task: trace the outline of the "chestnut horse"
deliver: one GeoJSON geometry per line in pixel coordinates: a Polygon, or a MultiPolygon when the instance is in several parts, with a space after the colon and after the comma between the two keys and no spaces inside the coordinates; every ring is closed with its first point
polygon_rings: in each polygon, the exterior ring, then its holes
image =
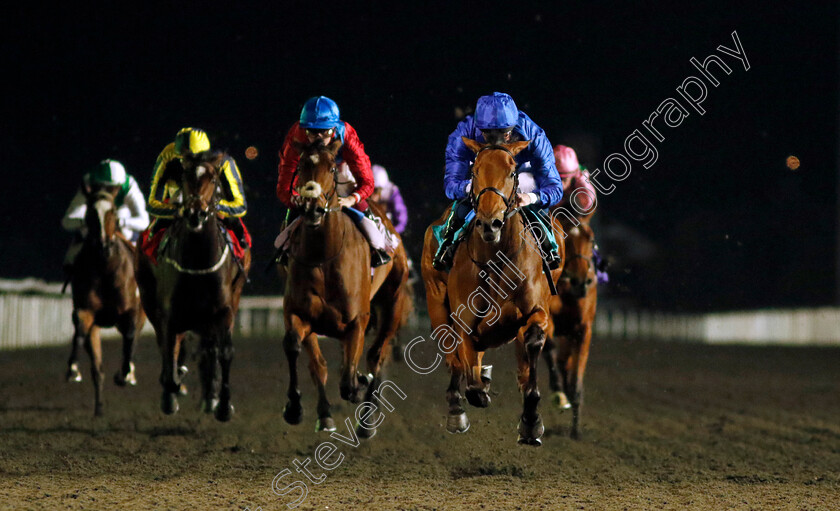
{"type": "Polygon", "coordinates": [[[446,393],[449,406],[447,429],[450,433],[465,432],[470,424],[462,406],[460,392],[462,381],[466,378],[466,398],[471,405],[481,407],[489,406],[489,372],[481,364],[484,350],[515,341],[518,366],[518,382],[524,401],[519,427],[519,444],[540,445],[544,428],[538,410],[540,395],[537,385],[537,365],[549,325],[550,290],[539,251],[533,249],[532,235],[516,205],[518,179],[514,157],[530,143],[525,141],[499,145],[483,144],[464,138],[464,144],[477,154],[472,170],[471,201],[476,214],[472,229],[458,248],[449,274],[435,270],[431,264],[437,244],[431,227],[426,231],[422,264],[429,314],[433,329],[432,335],[447,354],[446,358],[451,374],[450,385],[446,393]]]}
{"type": "MultiPolygon", "coordinates": [[[[380,372],[388,353],[389,345],[401,323],[410,304],[406,289],[408,270],[406,254],[401,242],[389,263],[371,271],[369,244],[349,216],[338,205],[336,155],[341,146],[340,140],[325,146],[319,143],[295,147],[302,154],[297,170],[296,189],[302,199],[300,227],[292,234],[284,299],[285,334],[283,344],[289,366],[290,380],[283,417],[290,424],[299,424],[302,419],[301,395],[298,389],[297,361],[303,344],[308,353],[310,374],[318,390],[316,431],[334,431],[336,427],[330,413],[330,404],[326,397],[327,365],[319,347],[318,334],[337,338],[343,345],[343,357],[339,387],[341,398],[356,403],[360,402],[363,388],[367,384],[365,400],[372,403],[380,381],[380,372]],[[362,376],[357,370],[364,346],[364,337],[374,305],[379,324],[374,342],[367,351],[367,376],[362,376]]],[[[370,205],[392,234],[396,233],[384,213],[375,206],[370,205]]],[[[366,438],[375,434],[375,429],[357,426],[358,435],[366,438]]]]}
{"type": "Polygon", "coordinates": [[[136,384],[133,359],[136,333],[144,326],[145,318],[138,295],[133,262],[135,249],[123,236],[117,227],[117,212],[114,202],[115,192],[106,188],[93,189],[85,185],[84,190],[87,200],[85,219],[87,234],[73,265],[72,278],[73,313],[74,333],[67,375],[68,381],[81,381],[81,375],[78,371],[77,354],[78,348],[83,345],[91,359],[91,374],[95,391],[95,416],[101,416],[103,411],[102,393],[103,387],[102,352],[99,327],[116,327],[123,337],[123,360],[121,368],[114,376],[115,384],[122,386],[136,384]]]}
{"type": "Polygon", "coordinates": [[[155,330],[162,357],[161,383],[163,387],[161,409],[167,415],[178,411],[177,395],[181,388],[182,373],[179,369],[183,339],[188,331],[200,337],[200,368],[202,388],[202,409],[207,413],[213,412],[218,421],[229,421],[233,414],[229,377],[233,353],[232,332],[242,290],[250,265],[250,251],[246,251],[241,263],[235,260],[217,213],[220,185],[219,169],[227,157],[224,153],[207,151],[183,156],[181,176],[168,176],[180,182],[183,201],[161,245],[156,265],[142,250],[138,250],[138,281],[144,306],[155,330]],[[221,384],[219,380],[219,365],[221,369],[221,384]]]}
{"type": "Polygon", "coordinates": [[[565,240],[566,259],[558,285],[559,296],[552,297],[551,306],[552,323],[544,350],[544,355],[549,367],[550,376],[549,381],[554,403],[562,409],[572,408],[573,416],[570,434],[572,438],[580,438],[580,411],[583,399],[583,379],[588,358],[593,325],[597,304],[597,278],[593,260],[594,234],[588,223],[584,221],[575,226],[563,220],[564,231],[568,234],[565,240]]]}

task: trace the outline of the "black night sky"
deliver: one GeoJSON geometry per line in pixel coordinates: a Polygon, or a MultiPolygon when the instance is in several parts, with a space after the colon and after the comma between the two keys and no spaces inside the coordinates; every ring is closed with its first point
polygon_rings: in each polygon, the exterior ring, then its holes
{"type": "Polygon", "coordinates": [[[344,119],[356,128],[372,160],[384,165],[401,188],[411,211],[408,249],[418,259],[423,229],[446,207],[442,182],[445,140],[457,123],[456,110],[472,108],[479,96],[497,90],[507,92],[546,131],[551,142],[574,146],[585,166],[599,169],[608,154],[623,151],[624,140],[668,97],[679,98],[676,89],[688,75],[699,75],[688,59],[703,60],[721,45],[734,48],[731,33],[736,30],[751,66],[747,72],[736,59],[723,56],[734,72],[717,74],[720,86],[709,89],[702,116],[692,110],[679,127],[664,129],[656,164],[646,170],[638,163],[613,194],[601,197],[598,230],[603,250],[615,260],[610,297],[665,309],[698,310],[827,304],[835,300],[838,146],[838,10],[836,2],[817,2],[823,7],[761,7],[718,1],[704,6],[669,3],[598,8],[587,2],[433,4],[388,2],[361,9],[356,2],[271,2],[259,7],[233,2],[220,9],[177,2],[160,9],[153,6],[81,8],[66,1],[56,9],[17,6],[4,13],[2,52],[4,92],[2,133],[5,186],[0,203],[0,278],[36,277],[61,281],[61,261],[69,239],[59,222],[83,173],[104,157],[121,160],[147,193],[155,157],[183,125],[207,129],[216,148],[227,148],[241,166],[250,208],[246,221],[255,238],[255,265],[249,294],[280,293],[275,277],[261,273],[284,212],[274,193],[280,142],[308,97],[322,93],[338,101],[344,119]],[[784,166],[788,155],[796,155],[803,164],[795,173],[784,166]],[[252,144],[260,150],[258,159],[246,161],[243,150],[252,144]],[[643,259],[630,257],[640,246],[654,249],[643,259]]]}

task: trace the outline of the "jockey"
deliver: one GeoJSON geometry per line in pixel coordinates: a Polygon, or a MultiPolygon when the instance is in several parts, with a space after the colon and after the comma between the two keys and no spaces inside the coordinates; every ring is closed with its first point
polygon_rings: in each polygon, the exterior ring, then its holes
{"type": "MultiPolygon", "coordinates": [[[[177,211],[177,205],[168,202],[180,193],[179,183],[167,176],[170,169],[180,167],[182,156],[191,153],[195,154],[210,150],[210,143],[207,134],[199,129],[187,127],[182,129],[176,134],[175,141],[167,145],[157,158],[148,201],[149,211],[156,219],[153,225],[152,234],[170,226],[177,211]]],[[[243,192],[242,179],[234,159],[227,155],[220,169],[222,197],[218,204],[218,214],[224,226],[234,232],[242,248],[250,248],[250,237],[246,232],[242,219],[247,212],[247,205],[243,192]]]]}
{"type": "MultiPolygon", "coordinates": [[[[563,185],[564,197],[559,206],[569,210],[584,221],[588,221],[594,213],[597,203],[596,190],[589,180],[589,174],[587,169],[579,164],[576,153],[572,148],[562,145],[556,145],[553,150],[563,185]],[[570,204],[572,200],[575,204],[570,204]]],[[[593,250],[593,261],[598,282],[602,284],[610,280],[607,272],[608,262],[601,254],[598,245],[594,243],[593,250]]]]}
{"type": "MultiPolygon", "coordinates": [[[[448,271],[452,264],[457,244],[456,235],[464,225],[466,216],[471,213],[470,196],[470,169],[476,156],[463,142],[461,137],[492,144],[500,144],[526,140],[531,143],[515,157],[518,172],[530,172],[534,175],[535,190],[526,192],[520,187],[517,194],[517,206],[540,212],[558,203],[564,195],[549,141],[541,128],[516,107],[513,99],[507,94],[496,92],[491,95],[482,96],[477,103],[474,116],[467,116],[450,135],[446,151],[446,165],[444,181],[446,197],[455,201],[444,228],[441,242],[432,265],[440,271],[448,271]]],[[[559,268],[560,257],[550,245],[554,237],[552,232],[542,238],[542,251],[550,268],[559,268]]]]}
{"type": "MultiPolygon", "coordinates": [[[[383,237],[379,235],[375,217],[369,208],[366,200],[374,190],[374,182],[369,158],[354,128],[348,123],[341,120],[337,104],[332,100],[322,95],[308,99],[301,112],[299,120],[291,127],[286,136],[280,154],[276,192],[277,196],[291,211],[287,215],[287,222],[295,215],[300,198],[295,189],[296,174],[300,153],[293,147],[292,141],[307,145],[318,142],[327,146],[334,139],[340,140],[342,144],[336,158],[336,163],[346,162],[355,181],[354,190],[345,197],[339,197],[339,203],[354,221],[371,245],[371,266],[376,267],[388,263],[391,258],[381,241],[383,237]]],[[[281,251],[280,260],[281,264],[285,264],[288,254],[288,238],[278,247],[281,251]]]]}
{"type": "Polygon", "coordinates": [[[146,210],[144,197],[134,177],[126,173],[124,166],[119,161],[107,159],[99,163],[95,169],[83,176],[81,185],[71,202],[62,220],[63,229],[77,234],[67,252],[64,262],[65,269],[69,271],[82,245],[82,240],[86,234],[85,217],[87,205],[86,193],[99,188],[109,189],[114,195],[114,202],[117,209],[118,225],[122,234],[127,240],[134,242],[149,223],[149,216],[146,210]]]}
{"type": "Polygon", "coordinates": [[[580,216],[588,216],[592,214],[597,203],[595,188],[590,182],[588,170],[579,164],[575,151],[570,147],[558,144],[553,148],[558,170],[562,182],[564,197],[560,204],[570,209],[580,216]],[[570,208],[571,200],[575,200],[576,207],[570,208]],[[581,193],[574,193],[578,190],[582,190],[581,193]]]}
{"type": "Polygon", "coordinates": [[[402,234],[406,228],[408,217],[408,212],[398,186],[391,182],[385,168],[380,165],[373,164],[372,168],[374,180],[374,191],[370,198],[374,202],[381,205],[392,222],[396,232],[402,234]]]}

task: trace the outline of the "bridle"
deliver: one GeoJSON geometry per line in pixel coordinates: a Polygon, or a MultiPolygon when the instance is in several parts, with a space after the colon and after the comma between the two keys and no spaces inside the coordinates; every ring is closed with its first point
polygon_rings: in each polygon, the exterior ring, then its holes
{"type": "MultiPolygon", "coordinates": [[[[335,162],[330,170],[333,178],[333,185],[332,190],[328,193],[322,192],[320,196],[324,198],[326,207],[317,206],[316,210],[323,213],[325,215],[331,212],[340,210],[342,206],[330,206],[331,201],[336,194],[338,185],[344,183],[338,182],[338,168],[335,162]]],[[[293,191],[301,169],[302,157],[295,170],[295,172],[291,182],[289,191],[291,196],[293,191]]],[[[301,209],[300,205],[297,209],[301,209]]]]}
{"type": "MultiPolygon", "coordinates": [[[[172,266],[179,272],[191,275],[204,275],[213,273],[221,269],[230,254],[230,247],[228,243],[224,241],[223,225],[219,224],[219,233],[224,249],[217,262],[209,267],[200,269],[190,268],[183,266],[175,260],[167,256],[164,250],[161,259],[172,266]]],[[[220,173],[217,167],[213,180],[214,191],[207,207],[199,210],[200,213],[207,215],[208,219],[212,215],[216,215],[218,211],[218,198],[221,191],[220,173]]],[[[197,203],[201,203],[202,199],[198,193],[193,193],[185,196],[183,203],[185,206],[197,203]]],[[[186,216],[180,215],[180,219],[185,222],[187,221],[186,216]]]]}
{"type": "MultiPolygon", "coordinates": [[[[514,168],[513,174],[514,178],[514,182],[510,196],[505,195],[503,191],[495,187],[486,187],[482,189],[476,194],[474,193],[475,189],[471,188],[470,197],[471,206],[474,210],[477,208],[479,199],[484,193],[489,192],[495,193],[501,197],[506,207],[504,218],[506,220],[515,214],[519,209],[517,205],[518,173],[514,168]]],[[[514,154],[505,147],[498,145],[488,145],[481,148],[476,154],[476,160],[481,153],[486,150],[501,150],[505,152],[513,158],[514,154]]],[[[470,171],[471,183],[475,182],[474,164],[470,171]]]]}
{"type": "MultiPolygon", "coordinates": [[[[340,211],[342,207],[340,205],[330,206],[331,202],[337,193],[338,184],[344,184],[338,181],[338,168],[334,161],[330,170],[333,180],[333,186],[329,193],[324,192],[318,197],[323,197],[326,207],[316,206],[316,211],[322,212],[325,217],[331,212],[340,211]]],[[[333,255],[319,262],[315,263],[295,256],[291,247],[288,252],[289,256],[294,262],[303,266],[314,268],[322,266],[334,260],[340,256],[344,248],[346,236],[347,226],[343,225],[341,242],[339,246],[339,250],[333,255]]],[[[302,157],[295,170],[290,186],[290,195],[293,190],[300,173],[303,159],[302,157]]],[[[303,209],[299,205],[298,209],[303,209]]]]}

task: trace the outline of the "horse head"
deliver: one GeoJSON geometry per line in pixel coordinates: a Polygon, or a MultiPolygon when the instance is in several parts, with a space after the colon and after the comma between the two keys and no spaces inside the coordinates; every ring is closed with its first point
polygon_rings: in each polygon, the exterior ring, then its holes
{"type": "Polygon", "coordinates": [[[529,145],[530,141],[522,141],[504,144],[482,144],[474,140],[462,137],[466,146],[477,154],[472,169],[471,202],[476,214],[476,228],[480,229],[483,241],[496,245],[501,240],[501,230],[506,220],[517,208],[517,193],[518,181],[514,157],[529,145]]]}
{"type": "Polygon", "coordinates": [[[120,186],[86,185],[84,191],[87,201],[87,206],[84,220],[87,230],[87,241],[98,247],[109,257],[111,253],[115,235],[118,230],[116,209],[114,201],[120,186]]]}
{"type": "Polygon", "coordinates": [[[567,236],[565,241],[567,258],[559,281],[561,293],[567,293],[576,299],[585,297],[590,287],[596,283],[596,274],[594,265],[592,260],[594,244],[594,234],[590,226],[584,222],[566,230],[567,236]]]}
{"type": "Polygon", "coordinates": [[[341,146],[341,141],[335,140],[327,146],[317,141],[313,144],[305,145],[295,143],[294,147],[300,152],[300,158],[297,170],[296,192],[300,195],[302,203],[302,214],[305,224],[315,227],[320,225],[325,214],[338,208],[337,203],[338,197],[336,193],[337,184],[336,179],[337,172],[336,161],[336,156],[341,146]]]}
{"type": "Polygon", "coordinates": [[[193,232],[198,232],[203,229],[208,219],[216,215],[217,203],[217,194],[220,187],[220,169],[226,157],[226,152],[206,151],[196,154],[191,153],[182,157],[182,170],[180,177],[181,187],[183,195],[183,201],[179,214],[185,219],[187,229],[193,232]]]}

